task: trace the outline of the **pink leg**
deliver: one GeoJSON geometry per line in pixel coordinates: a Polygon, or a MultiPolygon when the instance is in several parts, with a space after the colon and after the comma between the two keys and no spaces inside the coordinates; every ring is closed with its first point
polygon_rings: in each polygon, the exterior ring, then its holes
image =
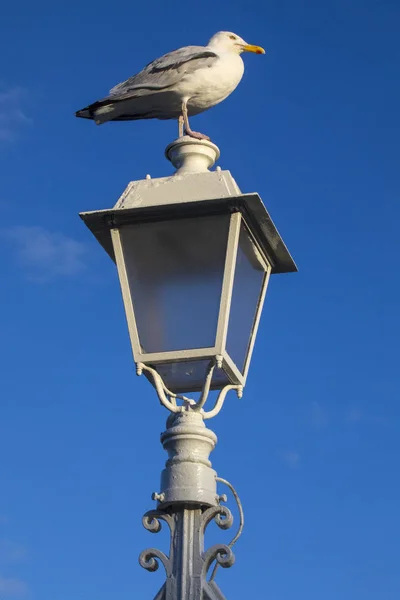
{"type": "Polygon", "coordinates": [[[193,131],[190,127],[188,117],[188,113],[187,109],[186,102],[182,102],[182,112],[185,130],[185,133],[189,136],[199,140],[208,140],[209,142],[210,138],[206,135],[198,132],[193,131]]]}
{"type": "Polygon", "coordinates": [[[179,138],[183,137],[184,133],[184,119],[183,115],[180,115],[178,119],[178,136],[179,138]]]}

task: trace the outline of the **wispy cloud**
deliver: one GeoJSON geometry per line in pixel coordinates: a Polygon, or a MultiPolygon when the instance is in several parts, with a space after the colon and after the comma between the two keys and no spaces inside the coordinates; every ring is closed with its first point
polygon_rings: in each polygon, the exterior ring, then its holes
{"type": "Polygon", "coordinates": [[[322,429],[328,425],[329,419],[328,414],[324,407],[317,401],[313,401],[311,408],[311,418],[313,426],[318,429],[322,429]]]}
{"type": "Polygon", "coordinates": [[[384,426],[386,427],[390,425],[390,421],[388,418],[380,416],[368,414],[362,409],[358,407],[354,406],[349,408],[345,411],[344,418],[344,422],[349,425],[366,424],[372,424],[384,426]]]}
{"type": "Polygon", "coordinates": [[[78,274],[85,269],[84,257],[86,253],[86,245],[60,233],[53,233],[41,227],[29,226],[16,226],[2,233],[14,244],[17,262],[24,269],[31,280],[38,281],[46,281],[60,277],[70,277],[78,274]]]}
{"type": "Polygon", "coordinates": [[[356,423],[362,421],[365,417],[365,416],[362,410],[358,408],[353,407],[348,409],[345,414],[345,422],[348,423],[356,423]]]}
{"type": "Polygon", "coordinates": [[[22,598],[28,595],[28,587],[25,582],[18,578],[14,578],[4,577],[0,575],[0,596],[1,600],[13,600],[16,598],[22,598]]]}
{"type": "Polygon", "coordinates": [[[299,468],[300,464],[300,460],[301,458],[299,453],[295,451],[287,451],[282,454],[282,459],[286,466],[290,468],[291,469],[295,469],[299,468]]]}
{"type": "Polygon", "coordinates": [[[21,545],[6,539],[0,539],[0,564],[5,564],[18,562],[24,559],[26,555],[26,548],[21,545]]]}
{"type": "Polygon", "coordinates": [[[19,134],[21,127],[32,123],[32,119],[27,115],[25,107],[27,102],[28,94],[27,89],[18,86],[8,87],[0,82],[0,142],[8,142],[15,141],[19,134]]]}

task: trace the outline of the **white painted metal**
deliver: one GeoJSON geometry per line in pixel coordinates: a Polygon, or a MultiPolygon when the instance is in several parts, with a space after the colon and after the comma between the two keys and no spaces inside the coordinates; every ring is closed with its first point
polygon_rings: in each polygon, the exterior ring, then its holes
{"type": "Polygon", "coordinates": [[[253,351],[256,338],[265,298],[271,272],[271,267],[272,266],[268,265],[267,272],[264,279],[262,290],[260,296],[253,327],[250,340],[248,351],[246,358],[244,370],[243,372],[244,382],[246,381],[253,351]]]}
{"type": "Polygon", "coordinates": [[[141,354],[141,350],[135,317],[130,287],[128,279],[119,229],[111,229],[111,235],[119,278],[123,299],[130,338],[134,357],[141,354]]]}
{"type": "Polygon", "coordinates": [[[223,355],[223,361],[226,373],[228,373],[231,380],[237,382],[239,385],[244,386],[245,380],[243,375],[231,358],[226,350],[224,350],[223,355]]]}
{"type": "Polygon", "coordinates": [[[176,140],[167,146],[165,153],[167,158],[177,170],[175,174],[179,175],[189,173],[207,172],[213,166],[220,155],[220,151],[216,145],[209,141],[203,140],[197,140],[188,136],[184,136],[176,140]]]}
{"type": "Polygon", "coordinates": [[[209,347],[205,348],[199,348],[180,350],[176,350],[153,353],[142,353],[141,351],[137,354],[135,354],[135,358],[136,362],[142,362],[156,364],[167,362],[173,362],[181,360],[196,359],[207,359],[211,360],[217,353],[218,355],[217,347],[209,347]]]}
{"type": "Polygon", "coordinates": [[[265,271],[271,270],[271,265],[264,251],[259,244],[257,240],[253,234],[251,229],[247,223],[246,222],[245,218],[243,218],[243,222],[247,232],[252,241],[252,242],[257,249],[258,251],[257,258],[264,268],[265,271]]]}
{"type": "Polygon", "coordinates": [[[209,572],[213,564],[227,568],[233,565],[235,559],[231,548],[238,538],[243,527],[243,513],[240,502],[234,489],[228,481],[218,478],[209,461],[210,452],[214,449],[217,439],[215,434],[205,426],[200,412],[195,412],[189,408],[181,413],[171,415],[167,421],[167,429],[161,436],[161,440],[168,453],[168,460],[161,476],[161,492],[153,494],[153,499],[158,501],[156,510],[149,511],[144,515],[143,524],[148,531],[155,533],[160,532],[162,520],[168,524],[170,531],[170,548],[169,555],[155,548],[148,548],[141,553],[139,560],[142,567],[149,571],[155,571],[161,563],[166,570],[166,581],[153,600],[224,600],[224,596],[214,581],[216,570],[215,566],[210,580],[207,581],[209,572]],[[204,550],[204,534],[207,526],[213,519],[222,530],[232,527],[233,519],[230,510],[221,504],[227,497],[217,495],[217,480],[225,483],[231,488],[238,503],[241,518],[239,530],[229,545],[218,544],[204,550]]]}
{"type": "Polygon", "coordinates": [[[203,411],[202,415],[204,420],[210,419],[217,415],[221,410],[225,400],[227,393],[232,390],[235,390],[239,399],[242,397],[243,391],[243,386],[233,385],[226,385],[221,391],[215,403],[213,408],[211,410],[203,411]]]}
{"type": "Polygon", "coordinates": [[[151,572],[157,570],[160,563],[165,567],[166,580],[153,600],[226,600],[216,583],[212,580],[207,581],[207,575],[214,561],[221,567],[226,568],[230,567],[234,564],[235,558],[230,546],[223,544],[216,544],[204,551],[204,534],[209,523],[214,520],[221,529],[228,529],[233,523],[232,515],[228,508],[223,506],[215,506],[207,508],[199,506],[193,507],[182,505],[180,509],[171,513],[167,511],[159,510],[148,511],[143,518],[143,525],[149,532],[158,533],[161,529],[161,521],[167,522],[170,532],[170,548],[168,556],[163,552],[155,548],[149,548],[143,551],[139,558],[139,562],[142,567],[151,572]]]}
{"type": "Polygon", "coordinates": [[[206,428],[201,413],[189,409],[178,414],[171,419],[172,425],[161,436],[161,441],[169,457],[166,467],[162,473],[159,506],[164,508],[170,505],[182,502],[187,503],[197,503],[202,505],[215,506],[219,503],[216,488],[216,473],[211,467],[211,463],[209,459],[210,452],[214,449],[217,442],[217,437],[210,429],[206,428]]]}
{"type": "Polygon", "coordinates": [[[242,373],[240,371],[230,357],[225,348],[223,352],[224,359],[232,371],[234,371],[236,377],[240,379],[243,386],[245,385],[256,338],[257,333],[267,289],[272,269],[271,265],[265,256],[263,251],[247,225],[244,219],[242,219],[247,232],[258,251],[257,258],[265,270],[264,278],[260,293],[258,304],[255,313],[255,317],[252,329],[250,333],[249,344],[244,366],[242,373]]]}
{"type": "Polygon", "coordinates": [[[230,218],[230,224],[228,237],[226,258],[222,288],[218,322],[217,326],[216,343],[217,354],[223,355],[225,351],[232,294],[238,245],[242,217],[240,213],[233,213],[230,218]]]}
{"type": "Polygon", "coordinates": [[[143,363],[137,363],[137,374],[140,375],[144,372],[148,373],[148,378],[153,384],[157,392],[160,403],[172,413],[174,414],[183,412],[189,409],[201,414],[204,419],[209,419],[217,415],[221,410],[227,394],[231,390],[236,390],[238,398],[242,398],[243,388],[242,384],[227,384],[221,389],[212,409],[207,411],[203,408],[207,401],[209,395],[213,373],[215,368],[222,368],[222,363],[219,367],[215,360],[211,360],[200,397],[197,401],[184,395],[176,393],[167,388],[160,374],[153,368],[143,363]],[[178,405],[177,399],[183,403],[178,405]]]}
{"type": "Polygon", "coordinates": [[[122,209],[142,208],[167,205],[172,206],[183,203],[225,198],[235,197],[241,194],[239,187],[229,171],[225,170],[218,171],[206,171],[175,174],[167,177],[134,181],[130,182],[116,203],[114,209],[122,209]]]}
{"type": "Polygon", "coordinates": [[[258,194],[236,194],[234,190],[238,189],[233,179],[228,171],[214,171],[170,176],[172,177],[131,182],[113,209],[95,211],[80,213],[82,219],[112,259],[115,260],[110,233],[110,229],[155,218],[195,217],[199,215],[241,212],[249,228],[272,267],[272,273],[296,272],[297,268],[258,194]]]}

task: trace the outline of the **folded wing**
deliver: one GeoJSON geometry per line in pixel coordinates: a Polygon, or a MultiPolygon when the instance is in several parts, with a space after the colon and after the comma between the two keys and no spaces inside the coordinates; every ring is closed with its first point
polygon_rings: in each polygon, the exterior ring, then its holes
{"type": "Polygon", "coordinates": [[[111,120],[132,120],[144,118],[156,118],[167,119],[176,117],[177,103],[176,89],[183,77],[200,69],[211,66],[218,60],[218,55],[204,47],[198,46],[189,46],[169,53],[147,65],[140,73],[117,85],[110,90],[109,96],[77,112],[76,116],[95,120],[99,124],[111,120]]]}

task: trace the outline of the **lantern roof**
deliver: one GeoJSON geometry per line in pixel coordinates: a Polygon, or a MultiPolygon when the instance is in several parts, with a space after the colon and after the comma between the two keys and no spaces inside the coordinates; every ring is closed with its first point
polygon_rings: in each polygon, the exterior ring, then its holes
{"type": "Polygon", "coordinates": [[[240,212],[272,268],[272,273],[297,272],[297,267],[261,199],[258,193],[242,194],[230,172],[221,170],[217,168],[214,172],[178,173],[170,177],[152,179],[148,176],[143,180],[130,182],[122,195],[112,209],[79,213],[82,219],[115,263],[114,253],[110,230],[135,223],[219,214],[240,212]]]}

